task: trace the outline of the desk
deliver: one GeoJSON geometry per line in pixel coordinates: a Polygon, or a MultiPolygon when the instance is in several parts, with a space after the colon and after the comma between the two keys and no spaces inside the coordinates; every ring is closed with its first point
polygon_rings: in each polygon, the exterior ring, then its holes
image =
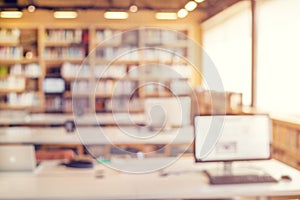
{"type": "Polygon", "coordinates": [[[193,141],[193,126],[187,126],[179,129],[173,129],[168,131],[164,131],[156,135],[150,135],[154,133],[144,130],[131,127],[124,127],[123,130],[117,127],[78,127],[77,132],[71,133],[67,133],[65,129],[61,127],[53,127],[51,128],[47,127],[41,128],[33,127],[5,127],[0,128],[0,144],[20,143],[41,144],[62,144],[105,145],[111,146],[111,145],[134,144],[163,144],[178,145],[191,144],[193,141]],[[125,134],[124,131],[130,133],[130,135],[125,134]],[[146,135],[151,137],[145,139],[146,135]],[[143,136],[142,139],[138,137],[143,136]]]}
{"type": "MultiPolygon", "coordinates": [[[[139,175],[128,174],[114,171],[102,165],[98,165],[93,169],[82,170],[76,169],[69,169],[49,163],[42,163],[39,169],[32,173],[28,172],[0,173],[0,199],[30,199],[34,200],[67,199],[157,199],[209,199],[239,197],[247,197],[260,196],[258,197],[300,195],[300,172],[286,165],[275,160],[238,163],[234,163],[239,166],[251,166],[256,167],[270,173],[276,178],[280,177],[283,173],[293,178],[292,182],[284,182],[264,184],[229,185],[225,186],[212,186],[207,184],[207,180],[200,170],[216,167],[216,163],[195,164],[192,158],[188,157],[182,157],[169,167],[164,169],[164,172],[168,172],[169,176],[160,176],[158,172],[139,175]],[[101,168],[104,172],[104,178],[96,178],[95,175],[101,168]]],[[[153,158],[147,161],[142,160],[137,162],[143,162],[147,165],[160,161],[153,158]]]]}
{"type": "Polygon", "coordinates": [[[74,117],[74,115],[70,114],[39,114],[17,115],[11,115],[13,116],[6,115],[0,117],[0,125],[5,126],[13,125],[42,126],[63,126],[66,120],[76,120],[77,125],[113,125],[117,124],[122,125],[131,125],[134,123],[138,124],[142,124],[146,121],[144,113],[135,113],[131,114],[123,113],[118,113],[114,114],[108,113],[103,113],[101,114],[95,114],[97,115],[90,114],[86,114],[82,116],[78,116],[74,117]]]}

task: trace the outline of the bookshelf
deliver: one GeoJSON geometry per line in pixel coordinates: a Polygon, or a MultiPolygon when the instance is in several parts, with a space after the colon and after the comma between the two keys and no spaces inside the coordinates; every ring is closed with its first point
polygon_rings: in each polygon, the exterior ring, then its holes
{"type": "Polygon", "coordinates": [[[150,97],[168,97],[174,95],[171,91],[175,91],[176,95],[187,95],[185,86],[187,81],[192,77],[191,67],[181,58],[189,58],[191,49],[185,36],[190,34],[188,29],[179,30],[182,34],[174,35],[171,31],[165,30],[143,28],[134,30],[94,25],[47,25],[43,26],[39,25],[28,28],[25,24],[20,28],[12,25],[0,29],[0,109],[26,109],[32,112],[67,113],[72,112],[72,102],[84,112],[110,112],[114,111],[121,112],[143,112],[143,99],[150,97]],[[61,93],[45,93],[42,82],[48,77],[55,78],[62,78],[65,82],[65,91],[61,93]]]}
{"type": "Polygon", "coordinates": [[[38,28],[6,28],[4,27],[0,29],[0,109],[10,109],[14,110],[27,109],[31,111],[41,110],[42,102],[42,89],[40,84],[41,80],[41,68],[39,60],[38,43],[37,44],[38,28]]]}

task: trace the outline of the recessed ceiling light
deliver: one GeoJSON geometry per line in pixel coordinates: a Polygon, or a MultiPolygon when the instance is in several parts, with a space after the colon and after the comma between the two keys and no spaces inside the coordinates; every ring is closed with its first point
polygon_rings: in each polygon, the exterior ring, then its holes
{"type": "Polygon", "coordinates": [[[197,3],[194,1],[190,1],[185,5],[185,9],[188,11],[192,11],[197,7],[197,3]]]}
{"type": "Polygon", "coordinates": [[[1,11],[0,16],[2,18],[21,18],[23,14],[21,11],[1,11]]]}
{"type": "Polygon", "coordinates": [[[72,11],[55,11],[54,13],[54,17],[58,19],[72,19],[76,18],[78,14],[76,13],[78,12],[72,11]]]}
{"type": "Polygon", "coordinates": [[[129,9],[130,12],[134,13],[138,11],[138,9],[137,5],[134,4],[130,6],[129,9]]]}
{"type": "Polygon", "coordinates": [[[177,16],[180,18],[184,18],[188,15],[188,11],[187,10],[183,8],[184,9],[180,9],[177,13],[177,16]]]}
{"type": "Polygon", "coordinates": [[[27,8],[28,12],[32,12],[31,13],[35,11],[36,9],[37,8],[33,5],[29,5],[27,8]]]}
{"type": "Polygon", "coordinates": [[[176,20],[177,18],[177,14],[174,12],[157,12],[155,16],[157,18],[155,19],[164,20],[176,20]]]}
{"type": "Polygon", "coordinates": [[[116,12],[108,11],[104,13],[104,17],[107,19],[127,19],[128,17],[128,13],[126,12],[118,12],[120,11],[116,12]]]}

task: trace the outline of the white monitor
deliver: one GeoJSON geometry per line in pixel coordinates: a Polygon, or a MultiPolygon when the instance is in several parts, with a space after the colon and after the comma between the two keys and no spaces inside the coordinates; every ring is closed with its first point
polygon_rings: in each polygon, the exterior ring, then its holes
{"type": "Polygon", "coordinates": [[[65,90],[65,82],[63,78],[46,77],[43,81],[43,89],[44,93],[49,94],[53,93],[54,94],[59,93],[63,93],[65,90]]]}
{"type": "Polygon", "coordinates": [[[179,127],[191,124],[191,101],[190,97],[186,96],[184,97],[177,97],[155,98],[146,98],[144,104],[144,108],[147,122],[147,126],[150,128],[169,129],[175,127],[179,127]]]}
{"type": "Polygon", "coordinates": [[[194,120],[195,132],[195,152],[194,152],[196,161],[200,162],[223,161],[233,161],[254,160],[269,159],[270,157],[271,122],[268,115],[214,115],[212,116],[196,116],[194,120]]]}

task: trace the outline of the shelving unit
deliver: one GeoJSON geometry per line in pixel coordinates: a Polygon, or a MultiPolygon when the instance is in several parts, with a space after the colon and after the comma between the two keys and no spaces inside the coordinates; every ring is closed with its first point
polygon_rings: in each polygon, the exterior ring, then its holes
{"type": "Polygon", "coordinates": [[[41,110],[42,102],[41,73],[41,69],[39,60],[38,43],[37,45],[38,30],[35,28],[26,28],[22,29],[16,28],[1,28],[0,31],[0,109],[14,109],[12,110],[26,109],[33,111],[41,110]]]}
{"type": "MultiPolygon", "coordinates": [[[[184,94],[185,88],[180,88],[181,82],[187,82],[191,77],[191,69],[181,57],[189,57],[190,48],[184,36],[173,36],[170,31],[155,29],[140,29],[128,32],[126,28],[117,28],[99,27],[95,25],[81,26],[74,25],[70,26],[52,26],[48,25],[29,28],[8,27],[0,29],[0,50],[1,54],[0,69],[0,107],[4,109],[27,109],[34,112],[50,112],[67,113],[72,112],[72,99],[76,107],[80,107],[83,112],[110,112],[114,111],[121,112],[143,112],[143,99],[150,97],[167,97],[172,96],[171,90],[175,89],[180,90],[184,94]],[[44,93],[43,84],[44,79],[49,77],[56,78],[63,78],[65,82],[65,92],[57,94],[44,93]],[[15,88],[4,85],[12,79],[20,80],[20,87],[15,88]],[[22,96],[29,98],[27,94],[32,94],[32,101],[23,103],[22,96]],[[180,74],[177,75],[171,74],[163,69],[169,67],[180,74]],[[36,67],[37,72],[32,69],[32,65],[36,67]],[[162,49],[167,49],[174,52],[169,52],[162,49]],[[158,85],[149,85],[154,82],[158,85]],[[159,84],[167,86],[162,88],[159,84]]],[[[179,30],[184,34],[189,34],[188,30],[179,30]]],[[[15,86],[19,84],[10,84],[15,86]]]]}

